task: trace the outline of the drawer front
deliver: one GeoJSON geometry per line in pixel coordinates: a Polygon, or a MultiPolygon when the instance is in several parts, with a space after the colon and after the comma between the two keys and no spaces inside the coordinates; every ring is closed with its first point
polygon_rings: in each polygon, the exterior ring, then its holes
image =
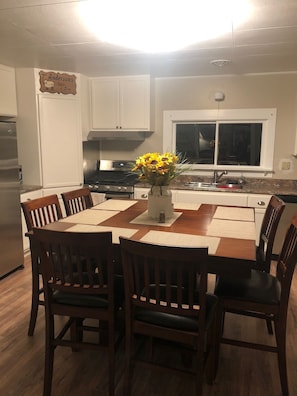
{"type": "Polygon", "coordinates": [[[266,209],[271,198],[271,195],[255,194],[251,194],[249,195],[248,196],[248,207],[260,208],[261,209],[266,209]]]}

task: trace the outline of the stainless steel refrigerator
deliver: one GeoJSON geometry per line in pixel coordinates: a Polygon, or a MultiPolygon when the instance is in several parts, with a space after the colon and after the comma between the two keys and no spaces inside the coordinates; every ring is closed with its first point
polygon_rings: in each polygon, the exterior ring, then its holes
{"type": "Polygon", "coordinates": [[[15,119],[2,116],[0,118],[0,279],[16,269],[23,267],[24,259],[22,239],[22,227],[20,205],[20,189],[19,170],[17,146],[16,124],[15,119]]]}

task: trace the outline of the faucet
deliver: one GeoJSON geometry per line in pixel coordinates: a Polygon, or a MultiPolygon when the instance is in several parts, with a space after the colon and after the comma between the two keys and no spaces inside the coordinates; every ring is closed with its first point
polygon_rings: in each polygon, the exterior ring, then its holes
{"type": "Polygon", "coordinates": [[[223,175],[227,175],[229,173],[226,171],[222,171],[219,175],[218,171],[215,170],[214,172],[213,179],[213,183],[215,183],[219,182],[223,175]]]}

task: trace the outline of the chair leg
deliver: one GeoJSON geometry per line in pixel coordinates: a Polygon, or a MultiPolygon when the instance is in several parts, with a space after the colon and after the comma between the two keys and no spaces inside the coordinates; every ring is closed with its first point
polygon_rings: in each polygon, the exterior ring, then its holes
{"type": "Polygon", "coordinates": [[[197,348],[197,362],[196,381],[196,393],[195,391],[196,396],[202,396],[203,391],[204,367],[204,351],[205,350],[201,349],[201,345],[198,345],[197,348]]]}
{"type": "Polygon", "coordinates": [[[44,383],[43,396],[51,396],[52,381],[53,375],[54,354],[55,348],[52,343],[52,341],[54,338],[54,319],[52,315],[50,318],[46,318],[46,333],[45,352],[45,356],[44,379],[44,383]]]}
{"type": "Polygon", "coordinates": [[[286,349],[286,326],[282,324],[277,323],[275,327],[276,339],[278,351],[278,362],[280,379],[282,391],[282,396],[289,396],[288,382],[287,373],[286,349]],[[280,330],[280,326],[282,327],[280,330]]]}
{"type": "MultiPolygon", "coordinates": [[[[83,323],[84,319],[78,318],[76,318],[70,327],[70,335],[71,341],[80,342],[84,341],[83,340],[83,323]]],[[[78,352],[79,350],[78,348],[72,347],[72,352],[78,352]]]]}
{"type": "Polygon", "coordinates": [[[219,302],[216,315],[215,333],[214,348],[214,366],[213,370],[214,370],[213,374],[214,378],[216,377],[219,365],[221,339],[223,335],[224,327],[225,316],[225,312],[222,305],[219,302]]]}
{"type": "Polygon", "coordinates": [[[39,305],[40,286],[40,282],[38,270],[35,268],[38,264],[37,263],[33,263],[33,260],[36,260],[36,258],[32,257],[32,292],[31,305],[30,322],[29,320],[28,336],[33,336],[35,328],[37,317],[39,305]]]}
{"type": "Polygon", "coordinates": [[[217,355],[219,351],[219,346],[216,344],[220,341],[217,338],[217,333],[216,322],[215,320],[212,326],[207,335],[207,350],[209,350],[209,353],[207,357],[206,365],[205,369],[207,382],[209,384],[213,384],[215,380],[217,372],[218,361],[218,357],[217,355]]]}
{"type": "Polygon", "coordinates": [[[130,396],[131,392],[131,388],[132,374],[133,376],[132,369],[132,354],[134,353],[134,349],[135,345],[134,344],[135,340],[133,340],[133,336],[131,328],[131,324],[129,319],[126,315],[126,324],[125,345],[125,362],[124,383],[124,387],[123,396],[130,396]]]}
{"type": "Polygon", "coordinates": [[[108,324],[108,338],[109,344],[108,348],[109,354],[109,396],[114,396],[115,380],[115,328],[114,323],[115,322],[111,321],[108,324]]]}

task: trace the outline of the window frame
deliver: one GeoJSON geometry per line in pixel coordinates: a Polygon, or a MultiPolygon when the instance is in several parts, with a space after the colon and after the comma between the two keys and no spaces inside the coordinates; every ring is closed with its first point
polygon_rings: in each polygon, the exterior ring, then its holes
{"type": "Polygon", "coordinates": [[[175,126],[177,123],[206,122],[212,122],[235,123],[244,122],[248,123],[257,122],[262,122],[263,126],[262,131],[261,157],[259,166],[227,165],[203,164],[191,164],[191,171],[224,170],[238,172],[245,176],[249,176],[249,173],[263,173],[264,176],[273,172],[273,163],[275,136],[276,118],[276,108],[262,108],[258,109],[233,109],[223,110],[219,109],[205,110],[172,110],[163,112],[163,152],[169,151],[176,152],[176,143],[175,126]]]}

